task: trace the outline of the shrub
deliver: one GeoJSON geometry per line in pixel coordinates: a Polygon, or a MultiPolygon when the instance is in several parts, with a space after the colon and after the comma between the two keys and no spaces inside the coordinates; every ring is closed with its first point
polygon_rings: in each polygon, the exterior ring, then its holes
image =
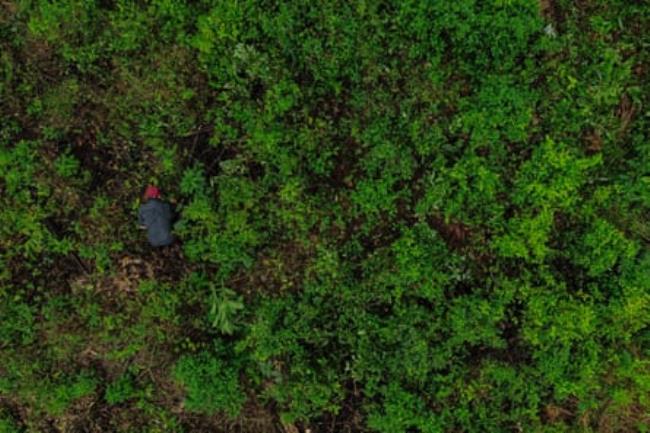
{"type": "Polygon", "coordinates": [[[185,387],[186,393],[185,406],[188,410],[206,413],[223,412],[232,417],[237,416],[246,400],[246,396],[241,389],[237,370],[223,360],[207,352],[202,352],[195,355],[186,355],[180,358],[174,369],[174,377],[185,387]]]}
{"type": "Polygon", "coordinates": [[[122,403],[135,396],[135,389],[131,375],[126,374],[119,377],[107,386],[104,397],[109,404],[114,405],[122,403]]]}

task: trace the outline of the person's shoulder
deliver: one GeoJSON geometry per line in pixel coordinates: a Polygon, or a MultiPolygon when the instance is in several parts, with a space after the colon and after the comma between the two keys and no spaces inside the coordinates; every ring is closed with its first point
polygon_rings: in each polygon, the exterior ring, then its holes
{"type": "Polygon", "coordinates": [[[146,213],[154,211],[155,213],[156,209],[160,209],[163,207],[163,203],[160,201],[156,199],[150,199],[140,204],[139,212],[144,212],[146,213]]]}
{"type": "Polygon", "coordinates": [[[154,198],[151,198],[142,204],[142,206],[153,207],[158,207],[163,206],[166,204],[162,200],[154,198]]]}

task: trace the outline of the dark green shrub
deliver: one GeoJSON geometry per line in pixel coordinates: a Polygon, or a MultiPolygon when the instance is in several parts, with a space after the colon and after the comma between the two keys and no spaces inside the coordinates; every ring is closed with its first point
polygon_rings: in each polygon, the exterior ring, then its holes
{"type": "Polygon", "coordinates": [[[207,352],[202,352],[195,355],[185,355],[179,359],[174,369],[174,377],[186,390],[185,406],[189,411],[193,411],[206,413],[223,412],[232,417],[237,416],[246,400],[246,396],[241,389],[237,370],[221,359],[207,352]]]}
{"type": "Polygon", "coordinates": [[[119,377],[107,386],[104,397],[109,404],[114,405],[122,403],[132,398],[136,395],[132,377],[126,374],[119,377]]]}
{"type": "Polygon", "coordinates": [[[22,430],[18,428],[11,418],[2,416],[0,416],[0,433],[18,433],[22,431],[22,430]]]}

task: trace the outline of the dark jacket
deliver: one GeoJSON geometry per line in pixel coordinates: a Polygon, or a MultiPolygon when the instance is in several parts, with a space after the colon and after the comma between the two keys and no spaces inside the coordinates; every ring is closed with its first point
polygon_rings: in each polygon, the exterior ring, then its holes
{"type": "Polygon", "coordinates": [[[147,230],[147,236],[148,240],[152,246],[164,246],[172,244],[174,240],[171,230],[173,215],[171,207],[169,204],[157,199],[150,199],[140,206],[138,214],[140,224],[145,226],[147,230]]]}

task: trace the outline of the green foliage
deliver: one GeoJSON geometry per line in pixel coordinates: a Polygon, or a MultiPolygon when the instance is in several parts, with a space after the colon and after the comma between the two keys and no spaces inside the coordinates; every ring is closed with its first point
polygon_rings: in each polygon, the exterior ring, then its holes
{"type": "Polygon", "coordinates": [[[56,170],[58,174],[64,177],[72,177],[77,174],[80,166],[79,162],[74,156],[67,154],[63,154],[55,160],[55,164],[56,170]]]}
{"type": "Polygon", "coordinates": [[[200,166],[196,166],[186,170],[183,176],[179,186],[181,193],[186,195],[201,194],[205,192],[206,187],[205,183],[205,179],[203,170],[200,166]]]}
{"type": "Polygon", "coordinates": [[[222,333],[229,335],[233,333],[235,328],[234,322],[237,312],[243,309],[244,305],[241,300],[234,291],[226,288],[222,288],[217,291],[213,285],[211,297],[211,306],[209,312],[209,316],[213,326],[222,333]]]}
{"type": "Polygon", "coordinates": [[[238,415],[246,398],[240,387],[237,371],[225,361],[206,351],[195,355],[185,355],[180,358],[174,369],[174,376],[186,389],[185,407],[189,410],[207,413],[212,413],[217,411],[224,412],[232,418],[238,415]]]}
{"type": "Polygon", "coordinates": [[[32,402],[34,409],[37,413],[53,417],[61,416],[75,404],[79,399],[93,394],[97,385],[97,379],[87,372],[82,372],[78,374],[68,374],[60,373],[49,378],[47,371],[48,363],[21,364],[22,359],[17,356],[3,366],[5,373],[0,380],[0,393],[18,398],[22,401],[32,402]]]}
{"type": "Polygon", "coordinates": [[[267,2],[257,0],[35,1],[2,1],[0,17],[0,431],[51,431],[182,432],[224,430],[223,415],[240,431],[272,430],[279,419],[287,429],[391,432],[629,432],[649,430],[650,295],[649,80],[650,12],[647,2],[588,2],[519,0],[267,2]],[[179,242],[169,248],[152,250],[135,220],[143,185],[156,183],[179,216],[173,227],[179,242]]]}
{"type": "Polygon", "coordinates": [[[33,312],[27,304],[9,299],[6,299],[0,308],[2,320],[0,323],[0,347],[7,347],[14,344],[21,345],[27,345],[33,342],[35,338],[34,321],[33,312]]]}
{"type": "Polygon", "coordinates": [[[229,176],[223,175],[215,179],[217,185],[219,201],[216,205],[212,194],[207,194],[203,189],[204,182],[200,178],[200,171],[194,170],[186,171],[182,185],[183,190],[191,194],[191,201],[183,209],[181,222],[177,228],[180,234],[188,238],[184,247],[189,259],[215,263],[219,265],[219,276],[227,277],[240,267],[250,267],[253,261],[252,249],[259,244],[263,235],[255,229],[259,219],[254,225],[252,221],[257,211],[253,203],[260,199],[260,193],[248,177],[233,175],[229,176]]]}
{"type": "Polygon", "coordinates": [[[116,405],[124,402],[135,396],[133,380],[129,375],[122,375],[107,386],[104,397],[110,405],[116,405]]]}
{"type": "Polygon", "coordinates": [[[638,251],[638,247],[631,241],[626,238],[613,224],[601,219],[597,219],[589,229],[583,241],[579,247],[580,252],[576,254],[578,264],[583,265],[588,271],[589,275],[596,276],[608,270],[612,269],[619,259],[630,259],[634,257],[638,251]]]}
{"type": "Polygon", "coordinates": [[[11,418],[0,415],[0,433],[19,433],[21,430],[18,429],[15,424],[11,418]]]}
{"type": "Polygon", "coordinates": [[[52,394],[46,397],[45,402],[45,408],[47,412],[55,416],[60,414],[76,400],[89,394],[94,392],[97,383],[95,379],[87,376],[79,376],[70,382],[56,386],[51,390],[52,394]]]}
{"type": "Polygon", "coordinates": [[[382,412],[371,411],[368,418],[368,426],[374,431],[385,433],[408,431],[414,429],[423,433],[434,433],[443,431],[442,424],[440,420],[432,414],[426,412],[425,403],[412,394],[396,386],[389,386],[385,393],[385,399],[382,412]]]}

